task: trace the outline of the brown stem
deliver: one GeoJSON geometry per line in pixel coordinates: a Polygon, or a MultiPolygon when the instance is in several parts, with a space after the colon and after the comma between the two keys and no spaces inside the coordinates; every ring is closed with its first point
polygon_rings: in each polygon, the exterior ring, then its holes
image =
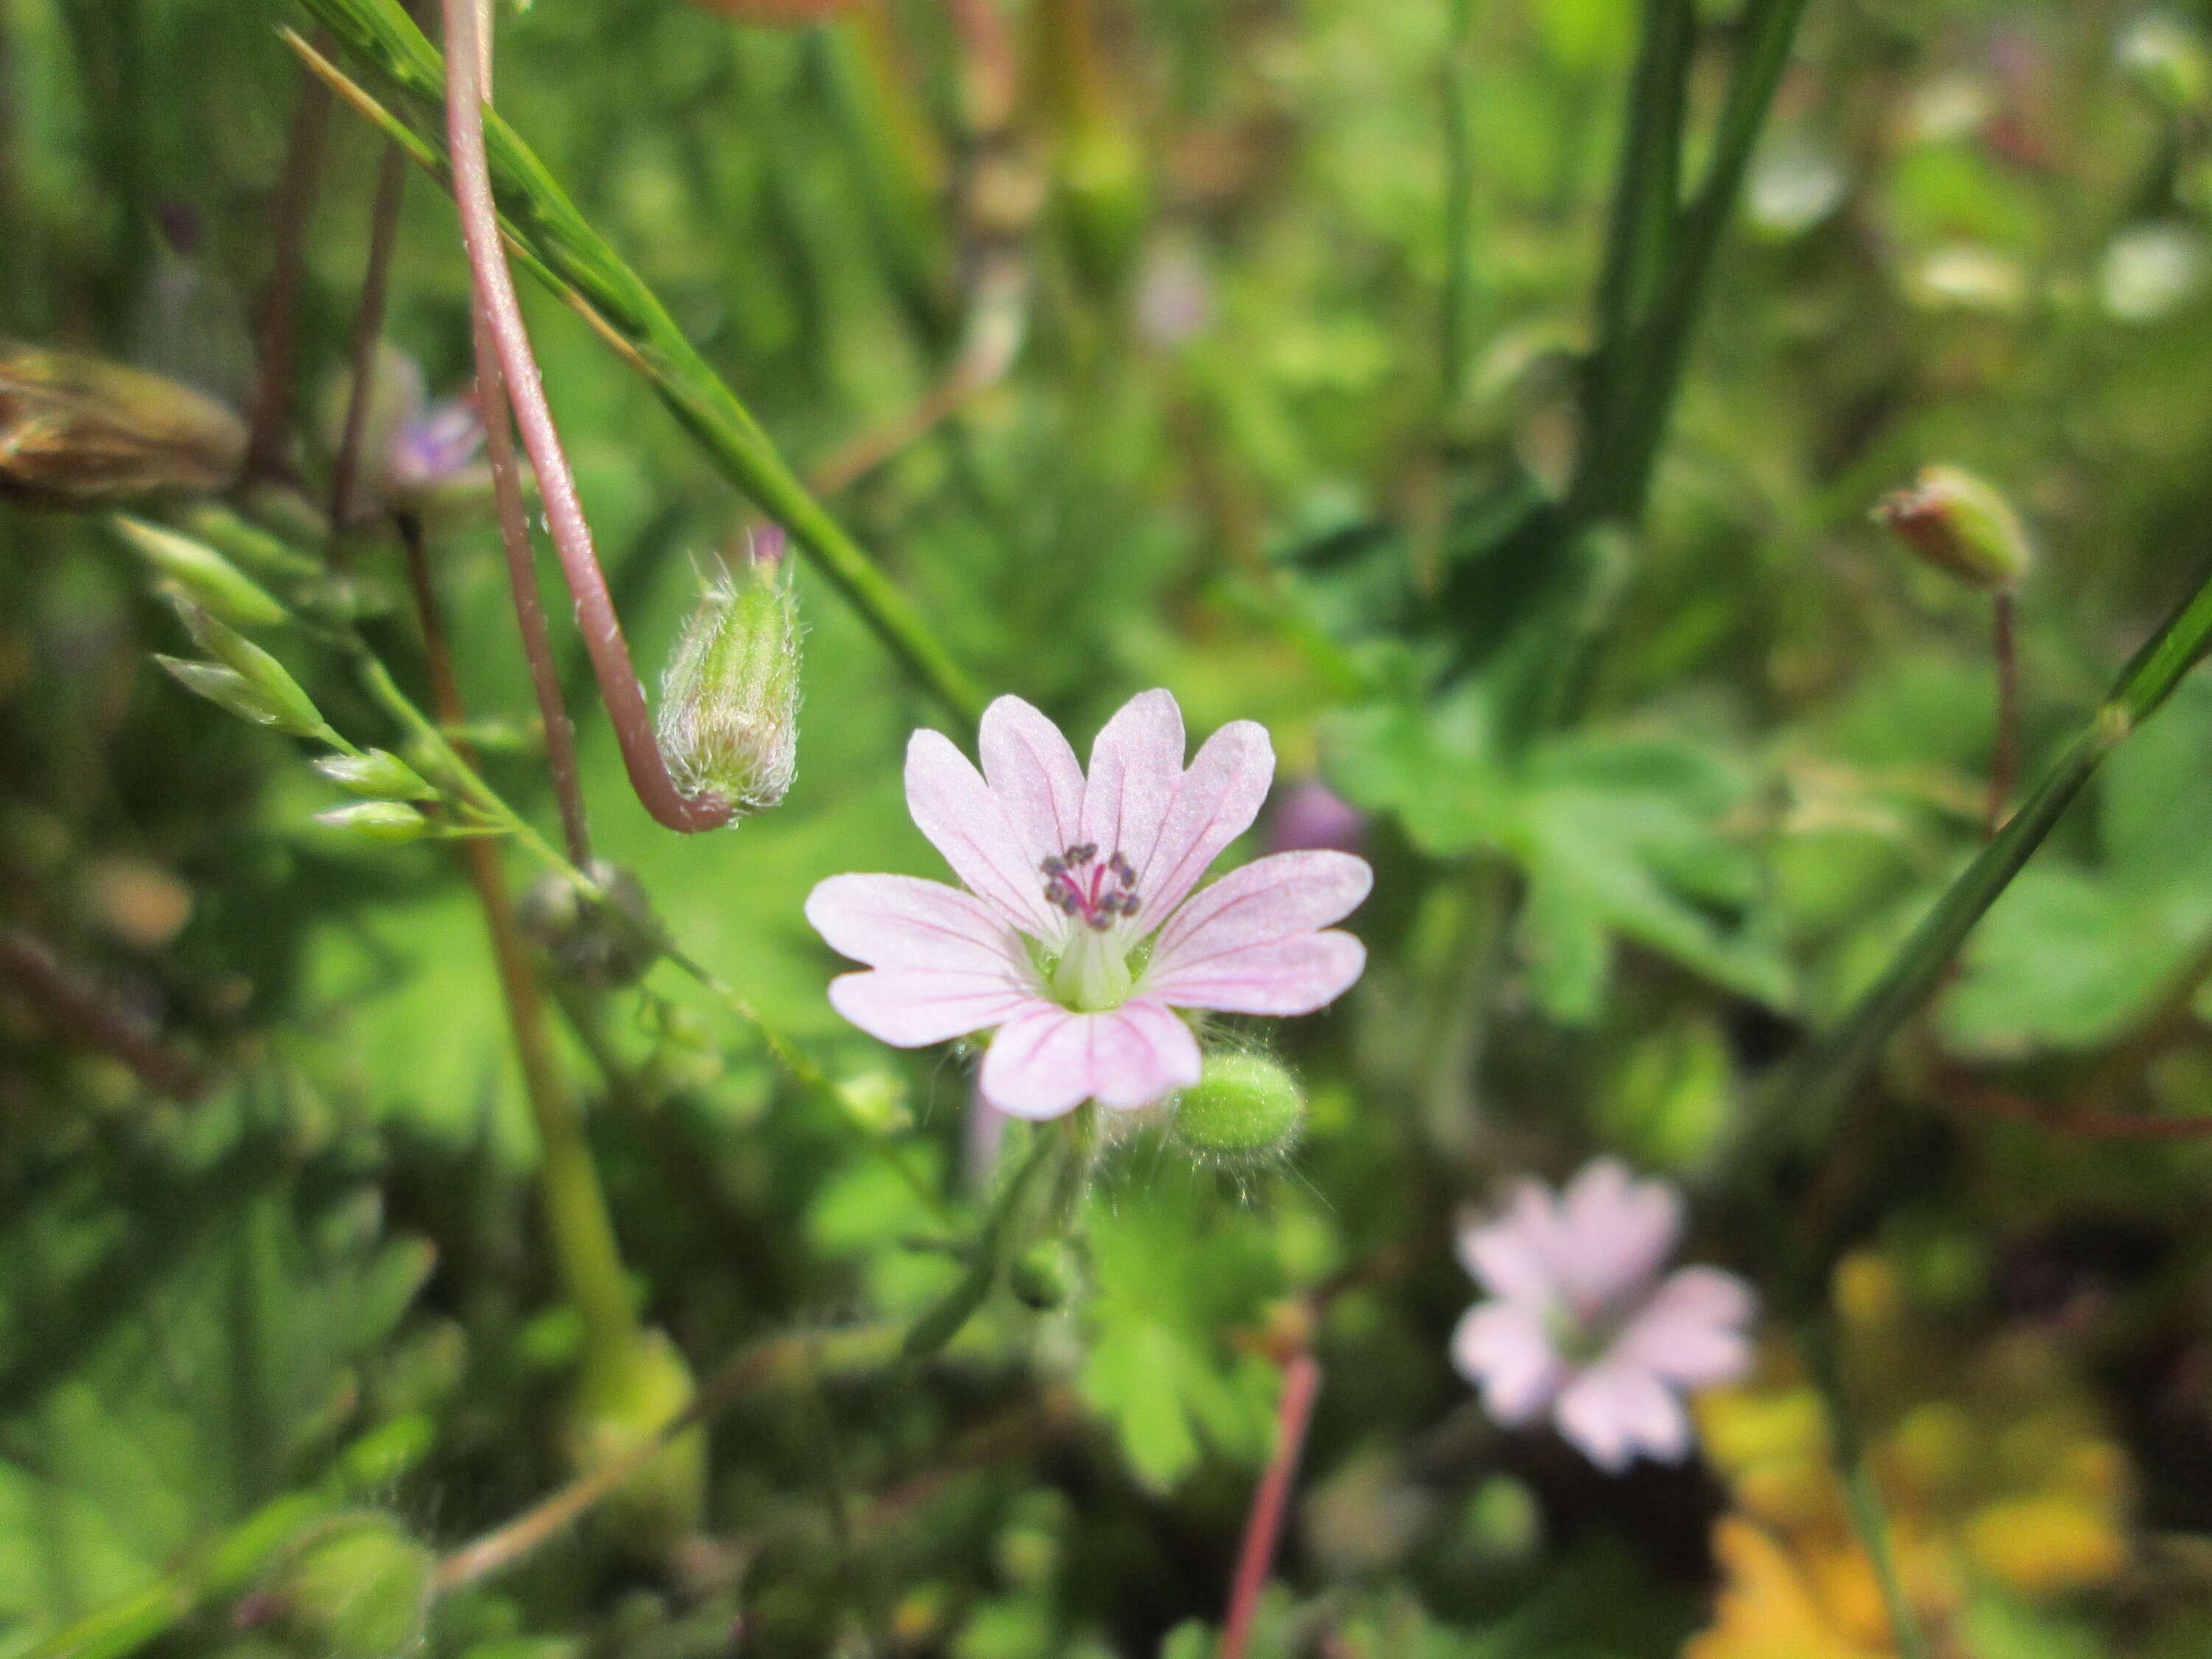
{"type": "Polygon", "coordinates": [[[582,870],[590,868],[591,845],[574,728],[563,702],[560,677],[544,611],[515,448],[503,374],[482,306],[472,300],[471,316],[477,395],[514,608],[545,738],[547,758],[570,861],[582,870]]]}
{"type": "Polygon", "coordinates": [[[296,357],[299,293],[302,278],[305,239],[319,174],[331,100],[328,87],[312,76],[301,82],[289,130],[286,158],[274,204],[271,270],[260,316],[257,386],[250,418],[245,476],[250,481],[282,471],[282,447],[296,357]]]}
{"type": "MultiPolygon", "coordinates": [[[[495,845],[489,840],[462,836],[454,846],[480,902],[515,1048],[540,1145],[540,1184],[548,1231],[562,1289],[583,1318],[588,1354],[619,1353],[636,1340],[637,1324],[603,1190],[553,1046],[544,994],[518,927],[495,845]]],[[[419,528],[402,520],[408,573],[422,629],[434,705],[441,722],[457,728],[467,721],[419,528]]]]}
{"type": "Polygon", "coordinates": [[[1255,1493],[1248,1517],[1224,1619],[1218,1659],[1243,1659],[1260,1595],[1273,1559],[1321,1379],[1320,1367],[1310,1352],[1300,1350],[1285,1359],[1277,1414],[1276,1445],[1255,1493]]]}
{"type": "MultiPolygon", "coordinates": [[[[536,471],[549,528],[573,597],[580,630],[634,791],[654,819],[673,830],[695,832],[718,827],[731,819],[729,804],[713,797],[688,798],[677,787],[658,746],[649,708],[635,672],[546,399],[503,252],[486,155],[483,124],[488,44],[479,33],[479,17],[472,0],[442,0],[447,53],[447,118],[453,180],[478,307],[506,380],[507,398],[536,471]]],[[[496,423],[495,404],[485,409],[487,428],[496,423]]]]}
{"type": "Polygon", "coordinates": [[[368,411],[371,406],[392,264],[408,167],[407,156],[398,145],[387,143],[381,161],[372,217],[370,240],[352,338],[352,374],[341,439],[334,461],[329,507],[335,550],[344,547],[343,532],[351,525],[356,509],[354,497],[368,411]]]}
{"type": "Polygon", "coordinates": [[[581,1518],[652,1462],[672,1440],[714,1416],[748,1392],[779,1380],[801,1378],[821,1366],[834,1367],[846,1348],[861,1363],[885,1364],[896,1354],[900,1333],[896,1325],[771,1338],[744,1350],[702,1388],[687,1407],[644,1439],[479,1539],[447,1554],[437,1565],[433,1584],[440,1594],[477,1582],[518,1562],[581,1518]]]}
{"type": "Polygon", "coordinates": [[[1979,1115],[1999,1117],[2056,1133],[2093,1139],[2144,1141],[2179,1141],[2212,1136],[2212,1115],[2167,1118],[2113,1112],[2085,1106],[2049,1105],[1985,1085],[1959,1073],[1948,1073],[1939,1079],[1943,1099],[1954,1107],[1979,1115]]]}
{"type": "Polygon", "coordinates": [[[88,979],[64,964],[43,942],[18,928],[0,929],[0,976],[33,1004],[65,1036],[123,1062],[151,1089],[174,1100],[188,1102],[203,1095],[208,1084],[196,1065],[168,1046],[143,1022],[103,998],[88,979]]]}
{"type": "Polygon", "coordinates": [[[2000,591],[1994,596],[1994,641],[1998,690],[1996,737],[1984,827],[1984,840],[1993,840],[2002,822],[2015,771],[2020,713],[2014,600],[2010,592],[2000,591]]]}

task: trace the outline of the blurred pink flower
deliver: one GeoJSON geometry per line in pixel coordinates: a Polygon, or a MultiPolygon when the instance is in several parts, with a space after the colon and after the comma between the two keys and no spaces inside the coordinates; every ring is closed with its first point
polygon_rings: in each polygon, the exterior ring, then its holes
{"type": "Polygon", "coordinates": [[[1369,827],[1366,815],[1338,795],[1319,779],[1308,777],[1291,786],[1276,805],[1267,835],[1268,850],[1275,852],[1329,848],[1357,854],[1364,848],[1369,827]]]}
{"type": "Polygon", "coordinates": [[[982,1097],[1006,1115],[1036,1120],[1057,1117],[1091,1097],[1111,1108],[1139,1108],[1199,1080],[1200,1050],[1176,1007],[1268,1015],[1306,1014],[1333,1000],[1360,976],[1365,950],[1352,935],[1328,928],[1361,902],[1372,880],[1365,861],[1338,852],[1312,851],[1265,857],[1193,892],[1212,861],[1253,823],[1269,786],[1274,759],[1265,729],[1245,720],[1216,732],[1185,769],[1182,716],[1171,694],[1154,690],[1128,702],[1097,737],[1087,778],[1058,727],[1020,698],[1000,697],[980,726],[981,774],[942,733],[917,731],[908,746],[905,779],[909,811],[967,888],[893,874],[844,874],[821,882],[806,900],[806,917],[834,948],[870,968],[831,981],[831,1004],[859,1028],[894,1046],[917,1047],[995,1028],[978,1079],[982,1097]]]}
{"type": "Polygon", "coordinates": [[[1692,1429],[1681,1395],[1741,1376],[1752,1358],[1747,1330],[1757,1308],[1751,1289],[1734,1274],[1702,1266],[1659,1276],[1681,1232],[1682,1205],[1678,1189],[1661,1179],[1638,1180],[1620,1160],[1602,1157],[1587,1165],[1557,1197],[1538,1182],[1518,1182],[1502,1215],[1462,1227],[1457,1247],[1463,1266],[1494,1298],[1477,1304],[1462,1318],[1452,1341],[1452,1358],[1462,1373],[1481,1389],[1485,1410],[1501,1425],[1516,1428],[1549,1413],[1560,1433],[1607,1473],[1620,1473],[1638,1455],[1677,1462],[1690,1451],[1692,1429]]]}

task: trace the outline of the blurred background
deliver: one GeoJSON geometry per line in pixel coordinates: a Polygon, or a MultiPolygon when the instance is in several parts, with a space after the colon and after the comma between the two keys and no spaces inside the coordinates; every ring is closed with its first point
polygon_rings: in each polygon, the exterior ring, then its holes
{"type": "MultiPolygon", "coordinates": [[[[1810,0],[1702,285],[1650,494],[1614,502],[1565,633],[1538,574],[1587,477],[1590,357],[1634,84],[1661,12],[1683,28],[1686,190],[1725,146],[1723,110],[1782,7],[1735,0],[544,0],[497,10],[497,108],[969,675],[1044,708],[1081,750],[1130,696],[1165,685],[1195,733],[1255,718],[1280,759],[1254,843],[1364,851],[1366,979],[1328,1012],[1266,1035],[1304,1082],[1296,1147],[1225,1159],[1178,1139],[1162,1114],[1117,1126],[1070,1249],[1031,1260],[927,1369],[872,1352],[851,1364],[791,1335],[910,1321],[961,1279],[960,1243],[988,1211],[993,1127],[971,1106],[972,1055],[896,1053],[846,1026],[823,988],[841,966],[799,905],[822,878],[850,871],[944,872],[906,816],[899,760],[908,732],[959,726],[805,559],[794,561],[805,631],[797,781],[783,805],[730,830],[678,836],[654,825],[626,783],[547,548],[539,550],[598,850],[744,1008],[665,965],[600,973],[564,951],[561,890],[509,836],[556,1062],[580,1112],[629,1290],[664,1350],[619,1387],[575,1392],[591,1340],[538,1222],[544,1177],[480,903],[449,847],[318,821],[348,801],[307,747],[197,700],[149,659],[192,642],[112,517],[118,504],[221,546],[297,623],[257,635],[351,740],[421,757],[352,668],[357,646],[431,702],[396,512],[418,526],[434,573],[465,725],[499,793],[550,835],[553,802],[469,390],[469,276],[450,199],[345,100],[316,90],[285,27],[435,136],[343,25],[350,0],[0,0],[0,1656],[939,1655],[961,1659],[1220,1652],[1218,1631],[1291,1349],[1323,1377],[1253,1655],[1866,1659],[1913,1652],[1834,1458],[1817,1352],[1832,1346],[1921,1652],[2030,1659],[2212,1651],[2212,692],[2199,678],[2123,748],[1994,910],[1847,1120],[1745,1174],[1745,1134],[1807,1034],[1832,1026],[1981,841],[1996,672],[1988,595],[1916,560],[1873,511],[1929,464],[1969,468],[2009,498],[2033,552],[2016,604],[2021,790],[2087,718],[2212,552],[2212,9],[2100,1],[1810,0]],[[1477,1293],[1452,1253],[1460,1219],[1516,1175],[1567,1176],[1609,1151],[1687,1194],[1689,1255],[1756,1284],[1765,1307],[1757,1369],[1697,1402],[1699,1449],[1613,1476],[1543,1429],[1486,1419],[1447,1352],[1477,1293]],[[550,1528],[487,1567],[453,1554],[595,1465],[595,1434],[635,1444],[733,1354],[757,1357],[745,1389],[582,1525],[550,1528]],[[331,529],[380,175],[398,204],[353,521],[331,529]],[[121,401],[142,451],[76,449],[54,398],[121,401]],[[91,387],[54,350],[163,377],[91,387]],[[1522,672],[1574,642],[1571,684],[1522,672]]],[[[611,584],[648,686],[753,510],[645,376],[558,298],[523,279],[525,313],[611,584]]],[[[1620,374],[1664,379],[1654,334],[1626,336],[1620,374]]]]}

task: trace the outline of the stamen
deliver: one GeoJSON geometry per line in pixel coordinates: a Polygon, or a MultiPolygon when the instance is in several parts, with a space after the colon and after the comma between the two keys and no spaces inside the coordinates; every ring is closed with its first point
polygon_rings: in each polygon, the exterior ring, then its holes
{"type": "Polygon", "coordinates": [[[1059,854],[1044,857],[1038,868],[1046,879],[1043,890],[1046,902],[1071,917],[1079,918],[1094,932],[1109,931],[1115,918],[1133,915],[1137,908],[1136,872],[1126,856],[1116,848],[1102,865],[1096,862],[1098,848],[1094,842],[1070,845],[1059,854]]]}

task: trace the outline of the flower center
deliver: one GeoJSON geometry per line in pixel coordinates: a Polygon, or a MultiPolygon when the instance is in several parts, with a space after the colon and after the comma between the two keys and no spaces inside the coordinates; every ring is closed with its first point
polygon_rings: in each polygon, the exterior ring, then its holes
{"type": "Polygon", "coordinates": [[[1116,919],[1135,915],[1139,903],[1133,869],[1118,849],[1099,861],[1096,843],[1076,844],[1042,861],[1047,901],[1082,926],[1072,929],[1066,947],[1048,971],[1048,990],[1066,1006],[1089,1012],[1114,1008],[1127,998],[1135,981],[1124,943],[1113,935],[1116,919]]]}

